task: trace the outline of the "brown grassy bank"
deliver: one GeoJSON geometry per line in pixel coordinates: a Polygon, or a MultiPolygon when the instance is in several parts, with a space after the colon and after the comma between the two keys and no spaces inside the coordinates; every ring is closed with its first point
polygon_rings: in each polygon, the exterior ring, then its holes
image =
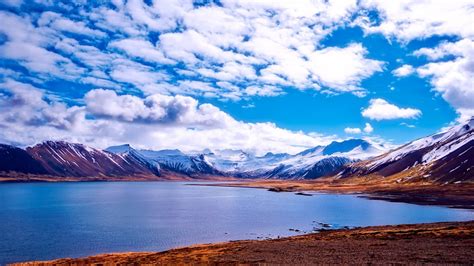
{"type": "Polygon", "coordinates": [[[424,183],[420,182],[399,184],[391,182],[372,182],[362,178],[360,179],[351,179],[350,182],[346,181],[336,181],[329,179],[304,181],[292,180],[259,180],[247,182],[238,182],[214,184],[209,185],[218,186],[246,187],[267,189],[276,192],[300,192],[307,191],[333,193],[343,193],[360,194],[364,197],[375,199],[380,199],[399,202],[403,202],[427,205],[439,205],[443,206],[474,209],[474,183],[450,184],[424,183]]]}
{"type": "Polygon", "coordinates": [[[474,264],[474,221],[470,222],[441,223],[369,227],[356,229],[328,231],[300,236],[269,240],[239,241],[215,244],[201,245],[175,249],[163,252],[108,254],[76,259],[62,259],[45,262],[32,262],[18,265],[127,265],[150,264],[156,265],[211,264],[223,264],[227,265],[246,264],[365,264],[369,263],[384,264],[390,263],[401,264],[415,263],[440,264],[474,264]]]}

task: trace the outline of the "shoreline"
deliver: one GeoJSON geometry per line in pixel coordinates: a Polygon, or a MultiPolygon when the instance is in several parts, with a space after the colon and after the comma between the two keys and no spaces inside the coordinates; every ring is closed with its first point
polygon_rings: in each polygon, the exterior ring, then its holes
{"type": "Polygon", "coordinates": [[[16,177],[8,177],[0,176],[0,184],[5,183],[69,183],[106,182],[235,182],[240,180],[233,178],[213,176],[204,176],[200,178],[194,178],[188,177],[184,178],[171,176],[166,178],[153,176],[135,177],[67,177],[60,177],[30,176],[18,178],[16,177]]]}
{"type": "Polygon", "coordinates": [[[12,265],[75,265],[98,264],[108,265],[123,264],[252,264],[260,263],[279,264],[326,264],[395,263],[441,263],[470,264],[474,263],[474,221],[467,222],[449,222],[422,224],[375,226],[351,229],[339,229],[283,238],[264,240],[246,240],[209,244],[202,244],[172,249],[161,252],[136,252],[103,254],[81,258],[67,258],[48,261],[37,261],[14,264],[12,265]]]}
{"type": "Polygon", "coordinates": [[[417,183],[411,184],[389,184],[377,183],[373,184],[353,183],[336,182],[325,180],[320,181],[280,180],[263,180],[261,181],[239,182],[211,184],[188,184],[192,185],[235,187],[263,189],[278,193],[288,192],[306,196],[311,196],[307,192],[327,193],[338,194],[349,194],[364,198],[376,200],[383,200],[393,202],[399,202],[422,205],[442,206],[451,208],[474,209],[474,183],[456,184],[443,185],[426,183],[424,184],[417,183]]]}
{"type": "MultiPolygon", "coordinates": [[[[474,264],[474,220],[465,222],[448,222],[404,225],[371,226],[367,227],[334,229],[323,228],[318,232],[280,238],[232,241],[219,243],[202,244],[176,248],[160,252],[135,252],[102,254],[80,258],[66,258],[47,261],[37,261],[14,264],[12,265],[77,265],[100,264],[106,265],[127,264],[257,264],[328,264],[395,263],[399,264],[414,263],[447,263],[474,264]]],[[[303,196],[313,196],[312,192],[339,194],[350,194],[365,198],[426,205],[433,205],[469,209],[474,209],[474,195],[470,195],[474,188],[473,183],[447,185],[431,184],[405,184],[401,185],[373,183],[369,184],[346,183],[327,180],[314,181],[300,180],[296,181],[280,180],[237,180],[208,180],[159,180],[163,181],[184,181],[186,185],[232,187],[266,189],[277,193],[282,192],[294,193],[303,196]]]]}

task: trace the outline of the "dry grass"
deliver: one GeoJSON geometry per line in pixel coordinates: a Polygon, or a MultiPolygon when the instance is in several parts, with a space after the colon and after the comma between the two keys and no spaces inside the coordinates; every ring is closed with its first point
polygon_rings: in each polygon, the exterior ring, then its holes
{"type": "Polygon", "coordinates": [[[355,193],[362,194],[366,197],[370,198],[429,205],[438,205],[463,208],[474,208],[474,183],[450,184],[443,185],[434,183],[422,182],[403,183],[399,184],[390,180],[386,180],[380,181],[380,178],[366,177],[352,178],[348,181],[344,180],[336,180],[327,178],[319,180],[298,181],[292,180],[265,180],[246,182],[240,182],[213,184],[211,185],[220,186],[262,188],[277,192],[296,192],[307,191],[337,193],[355,193]]]}
{"type": "Polygon", "coordinates": [[[255,241],[239,241],[207,245],[199,245],[154,253],[128,253],[100,255],[77,259],[63,259],[46,262],[32,262],[17,265],[136,265],[140,264],[165,265],[196,265],[209,264],[213,265],[270,264],[365,264],[369,263],[384,264],[431,263],[440,264],[474,264],[474,222],[460,222],[458,223],[442,223],[411,225],[385,226],[369,227],[356,229],[328,231],[320,233],[279,239],[255,241]]]}

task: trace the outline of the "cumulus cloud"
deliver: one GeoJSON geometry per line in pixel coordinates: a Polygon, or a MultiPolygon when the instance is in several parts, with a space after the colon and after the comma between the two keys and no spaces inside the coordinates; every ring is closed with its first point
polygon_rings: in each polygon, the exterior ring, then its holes
{"type": "MultiPolygon", "coordinates": [[[[460,116],[465,118],[474,114],[474,107],[471,100],[474,95],[473,65],[474,59],[474,27],[470,26],[474,24],[474,19],[472,15],[473,5],[471,0],[447,1],[440,0],[420,1],[399,1],[389,2],[381,0],[365,0],[360,2],[360,6],[368,10],[375,10],[379,12],[380,21],[375,21],[368,17],[358,19],[356,24],[362,27],[367,34],[374,33],[381,33],[390,38],[394,38],[406,43],[418,39],[423,39],[433,36],[453,36],[457,41],[444,42],[435,47],[423,47],[412,54],[416,56],[424,56],[431,61],[415,70],[420,77],[430,79],[433,89],[441,94],[444,99],[456,109],[460,116]]],[[[412,73],[413,69],[400,69],[400,74],[412,73]]]]}
{"type": "Polygon", "coordinates": [[[421,1],[403,1],[389,2],[382,0],[362,0],[360,5],[368,9],[374,9],[380,11],[381,23],[373,23],[370,19],[361,24],[368,33],[376,32],[380,32],[386,35],[408,41],[419,38],[424,38],[436,35],[456,35],[465,37],[474,35],[474,28],[465,25],[472,25],[473,21],[472,16],[472,1],[468,0],[448,1],[439,0],[421,1]]]}
{"type": "Polygon", "coordinates": [[[365,127],[363,129],[356,127],[354,128],[350,127],[346,127],[344,130],[345,133],[348,134],[361,134],[363,132],[368,134],[372,133],[374,129],[373,128],[369,123],[365,123],[365,127]]]}
{"type": "Polygon", "coordinates": [[[274,3],[266,1],[255,3],[251,1],[224,1],[220,4],[195,5],[189,0],[144,1],[135,0],[125,2],[117,1],[110,5],[78,6],[63,4],[58,9],[53,2],[37,14],[4,12],[0,14],[8,40],[0,49],[0,57],[15,60],[33,73],[46,73],[40,77],[46,81],[57,79],[79,80],[83,83],[100,85],[111,88],[121,83],[147,93],[155,91],[172,94],[177,92],[188,95],[237,100],[250,97],[280,95],[282,88],[310,89],[330,91],[334,93],[349,92],[359,96],[365,95],[365,90],[359,86],[362,81],[381,69],[382,62],[367,58],[367,52],[361,44],[351,44],[346,47],[323,47],[318,43],[335,29],[351,19],[351,14],[357,10],[356,0],[340,3],[317,1],[301,1],[296,4],[274,3]],[[211,93],[189,87],[183,89],[181,83],[191,75],[197,80],[219,90],[211,93]],[[117,60],[131,60],[136,64],[119,65],[117,60]],[[168,84],[162,84],[165,79],[156,77],[171,77],[175,80],[168,84]],[[92,76],[97,71],[107,73],[106,77],[92,76]],[[216,84],[223,82],[231,84],[223,87],[216,84]],[[168,63],[174,65],[173,69],[165,67],[168,63]],[[71,10],[67,14],[61,10],[71,10]],[[228,90],[232,86],[239,89],[228,90]]]}
{"type": "Polygon", "coordinates": [[[150,95],[144,98],[126,94],[118,95],[115,91],[99,89],[88,92],[83,100],[86,106],[68,106],[45,94],[45,92],[28,84],[9,79],[0,85],[0,128],[0,142],[30,145],[46,139],[76,141],[101,148],[126,142],[140,148],[158,149],[177,148],[187,151],[209,149],[241,149],[258,154],[263,154],[269,151],[296,153],[306,148],[328,143],[337,138],[333,136],[326,136],[313,132],[308,133],[288,130],[269,122],[259,123],[246,123],[235,119],[212,104],[200,104],[196,99],[186,96],[169,96],[158,94],[150,95]]]}
{"type": "Polygon", "coordinates": [[[360,134],[362,132],[360,128],[352,128],[348,127],[344,129],[344,132],[348,134],[360,134]]]}
{"type": "MultiPolygon", "coordinates": [[[[422,113],[420,110],[412,108],[401,108],[395,105],[390,103],[383,99],[378,98],[370,100],[370,104],[367,108],[362,110],[362,116],[374,120],[384,120],[399,119],[403,118],[406,119],[411,119],[418,118],[422,113]]],[[[370,132],[370,127],[368,127],[368,128],[370,132]]]]}
{"type": "MultiPolygon", "coordinates": [[[[172,0],[146,1],[133,0],[129,1],[114,1],[109,4],[80,5],[73,3],[37,1],[34,13],[21,1],[7,1],[8,11],[0,11],[0,59],[2,63],[2,78],[17,78],[23,85],[14,85],[12,80],[2,79],[3,86],[19,99],[23,97],[19,87],[35,84],[31,90],[41,94],[34,106],[23,105],[2,114],[3,119],[14,119],[17,111],[18,122],[24,126],[44,123],[38,136],[29,136],[27,140],[50,136],[71,136],[101,145],[118,140],[146,141],[183,145],[195,148],[201,145],[197,141],[188,143],[190,137],[204,141],[228,141],[230,146],[235,147],[240,144],[250,149],[259,146],[262,138],[266,140],[264,145],[291,150],[321,141],[325,137],[280,129],[272,123],[254,124],[236,121],[229,116],[224,125],[233,121],[234,125],[215,128],[202,129],[213,115],[222,114],[216,108],[182,97],[209,98],[224,100],[250,100],[254,97],[273,97],[284,94],[290,89],[313,90],[332,95],[348,93],[361,97],[371,94],[364,87],[362,83],[376,73],[384,71],[386,64],[371,57],[371,52],[359,42],[334,47],[324,42],[335,30],[348,25],[362,27],[366,34],[380,33],[404,43],[433,36],[453,36],[452,41],[442,43],[435,47],[422,47],[412,55],[422,57],[427,63],[416,67],[404,65],[392,72],[401,77],[415,73],[431,82],[434,91],[438,93],[464,117],[474,114],[473,97],[473,44],[474,28],[465,25],[473,25],[471,0],[460,0],[451,3],[443,0],[413,1],[352,0],[348,1],[270,1],[224,0],[217,4],[196,5],[190,0],[172,0]],[[81,88],[112,88],[118,92],[93,90],[84,100],[81,93],[70,105],[48,99],[54,91],[64,95],[64,88],[50,88],[50,84],[74,84],[81,88]],[[162,102],[186,102],[192,111],[180,117],[184,122],[165,123],[165,118],[172,108],[162,102]],[[39,113],[36,119],[28,118],[28,111],[39,113]],[[51,119],[56,113],[66,114],[63,118],[51,119]],[[106,136],[101,142],[91,132],[106,136]],[[104,95],[108,95],[113,101],[105,103],[104,95]],[[369,11],[376,11],[378,16],[368,16],[369,11]],[[65,135],[62,128],[74,129],[65,135]],[[272,143],[272,133],[279,138],[272,143]],[[159,131],[165,126],[166,132],[159,131]]],[[[400,108],[381,99],[374,99],[362,113],[374,120],[419,117],[422,111],[411,108],[400,108]]],[[[17,139],[17,133],[9,125],[9,130],[3,132],[3,139],[17,139]]],[[[15,99],[4,94],[3,104],[12,104],[15,99]]],[[[371,129],[367,126],[358,128],[361,132],[370,133],[371,129]]]]}
{"type": "Polygon", "coordinates": [[[375,72],[382,70],[382,62],[375,60],[367,59],[364,57],[367,52],[365,48],[360,44],[352,44],[344,48],[327,48],[313,53],[310,57],[311,71],[323,85],[331,88],[335,88],[340,91],[358,91],[362,90],[359,86],[361,80],[372,75],[375,72]]]}
{"type": "Polygon", "coordinates": [[[429,77],[435,91],[439,92],[445,100],[451,104],[458,112],[463,117],[468,117],[474,114],[474,80],[474,41],[465,39],[452,43],[444,43],[434,48],[425,48],[414,52],[418,55],[425,55],[433,59],[439,59],[448,56],[454,56],[455,58],[451,60],[447,60],[432,62],[419,67],[416,72],[422,77],[429,77]]]}
{"type": "Polygon", "coordinates": [[[103,32],[98,30],[90,29],[84,22],[80,21],[74,21],[64,17],[61,14],[49,11],[43,13],[37,22],[39,26],[48,26],[54,29],[65,32],[73,33],[85,36],[98,37],[104,37],[107,35],[103,32]]]}
{"type": "Polygon", "coordinates": [[[405,64],[405,65],[402,66],[392,71],[393,74],[398,77],[404,77],[412,74],[415,70],[413,67],[413,66],[405,64]]]}
{"type": "Polygon", "coordinates": [[[231,117],[214,106],[209,104],[203,104],[199,105],[197,101],[191,97],[181,96],[169,96],[158,94],[151,95],[143,99],[136,96],[128,95],[117,95],[115,91],[110,90],[96,89],[88,92],[85,97],[87,109],[90,113],[98,117],[114,118],[120,120],[128,122],[144,122],[153,124],[178,125],[190,126],[219,127],[226,125],[230,121],[234,121],[231,117]]]}
{"type": "Polygon", "coordinates": [[[363,130],[364,132],[369,134],[373,132],[374,128],[368,123],[366,123],[364,128],[363,130]]]}
{"type": "MultiPolygon", "coordinates": [[[[8,41],[0,47],[0,57],[16,61],[33,72],[40,72],[43,80],[57,78],[80,81],[90,84],[101,84],[110,88],[122,83],[147,93],[155,91],[172,94],[178,91],[183,94],[237,100],[251,96],[275,96],[281,93],[263,93],[245,94],[246,87],[312,89],[334,94],[348,92],[360,97],[368,93],[361,85],[362,81],[379,71],[383,71],[383,62],[368,58],[368,51],[360,43],[353,43],[343,47],[322,46],[320,42],[331,34],[335,28],[349,24],[361,26],[367,33],[380,33],[405,41],[437,35],[456,35],[471,40],[473,35],[472,27],[466,27],[472,19],[469,1],[457,1],[453,4],[438,0],[417,2],[410,1],[391,3],[375,0],[337,2],[333,1],[299,1],[295,3],[285,3],[266,1],[226,0],[219,4],[194,5],[191,0],[142,1],[134,0],[125,2],[117,1],[110,5],[78,6],[63,4],[58,8],[54,8],[54,2],[37,15],[30,15],[26,12],[15,13],[4,11],[0,12],[2,23],[0,29],[7,37],[8,41]],[[179,82],[191,76],[195,79],[219,90],[213,93],[204,92],[190,88],[183,90],[179,82]],[[380,23],[373,22],[360,10],[377,10],[380,14],[380,23]],[[134,60],[136,64],[115,67],[118,59],[134,60]],[[89,77],[94,70],[108,73],[107,77],[89,77]],[[178,80],[168,84],[160,85],[169,75],[178,80]],[[219,82],[226,82],[238,89],[234,90],[219,86],[219,82]],[[166,67],[167,63],[175,65],[172,70],[166,67]],[[71,10],[67,14],[60,10],[71,10]]],[[[400,76],[411,74],[413,70],[407,64],[393,73],[400,76]]],[[[419,54],[428,54],[420,50],[419,54]]]]}
{"type": "Polygon", "coordinates": [[[141,39],[124,39],[115,41],[109,43],[109,47],[116,48],[124,52],[133,57],[140,58],[147,61],[160,63],[167,64],[171,64],[175,61],[169,59],[164,56],[163,52],[158,49],[152,45],[149,41],[141,39]]]}
{"type": "Polygon", "coordinates": [[[8,78],[6,81],[0,84],[0,127],[4,128],[5,133],[11,129],[23,125],[34,127],[39,127],[45,125],[53,128],[66,130],[76,127],[82,113],[83,108],[79,107],[68,108],[63,103],[46,101],[47,97],[45,96],[43,91],[29,84],[16,81],[8,78]],[[1,93],[2,90],[8,93],[1,93]]]}

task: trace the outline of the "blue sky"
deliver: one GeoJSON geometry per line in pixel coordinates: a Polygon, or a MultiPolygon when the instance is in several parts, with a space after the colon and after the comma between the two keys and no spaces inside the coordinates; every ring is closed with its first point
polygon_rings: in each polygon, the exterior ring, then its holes
{"type": "Polygon", "coordinates": [[[363,138],[389,146],[400,144],[436,132],[449,125],[466,119],[474,114],[474,32],[472,28],[474,4],[470,1],[407,1],[392,3],[384,1],[258,1],[230,0],[211,2],[181,0],[88,2],[7,0],[0,4],[0,119],[0,141],[23,146],[50,139],[80,142],[101,148],[125,142],[143,148],[179,148],[184,150],[217,149],[243,149],[261,154],[268,151],[293,153],[309,147],[347,138],[363,138]]]}

